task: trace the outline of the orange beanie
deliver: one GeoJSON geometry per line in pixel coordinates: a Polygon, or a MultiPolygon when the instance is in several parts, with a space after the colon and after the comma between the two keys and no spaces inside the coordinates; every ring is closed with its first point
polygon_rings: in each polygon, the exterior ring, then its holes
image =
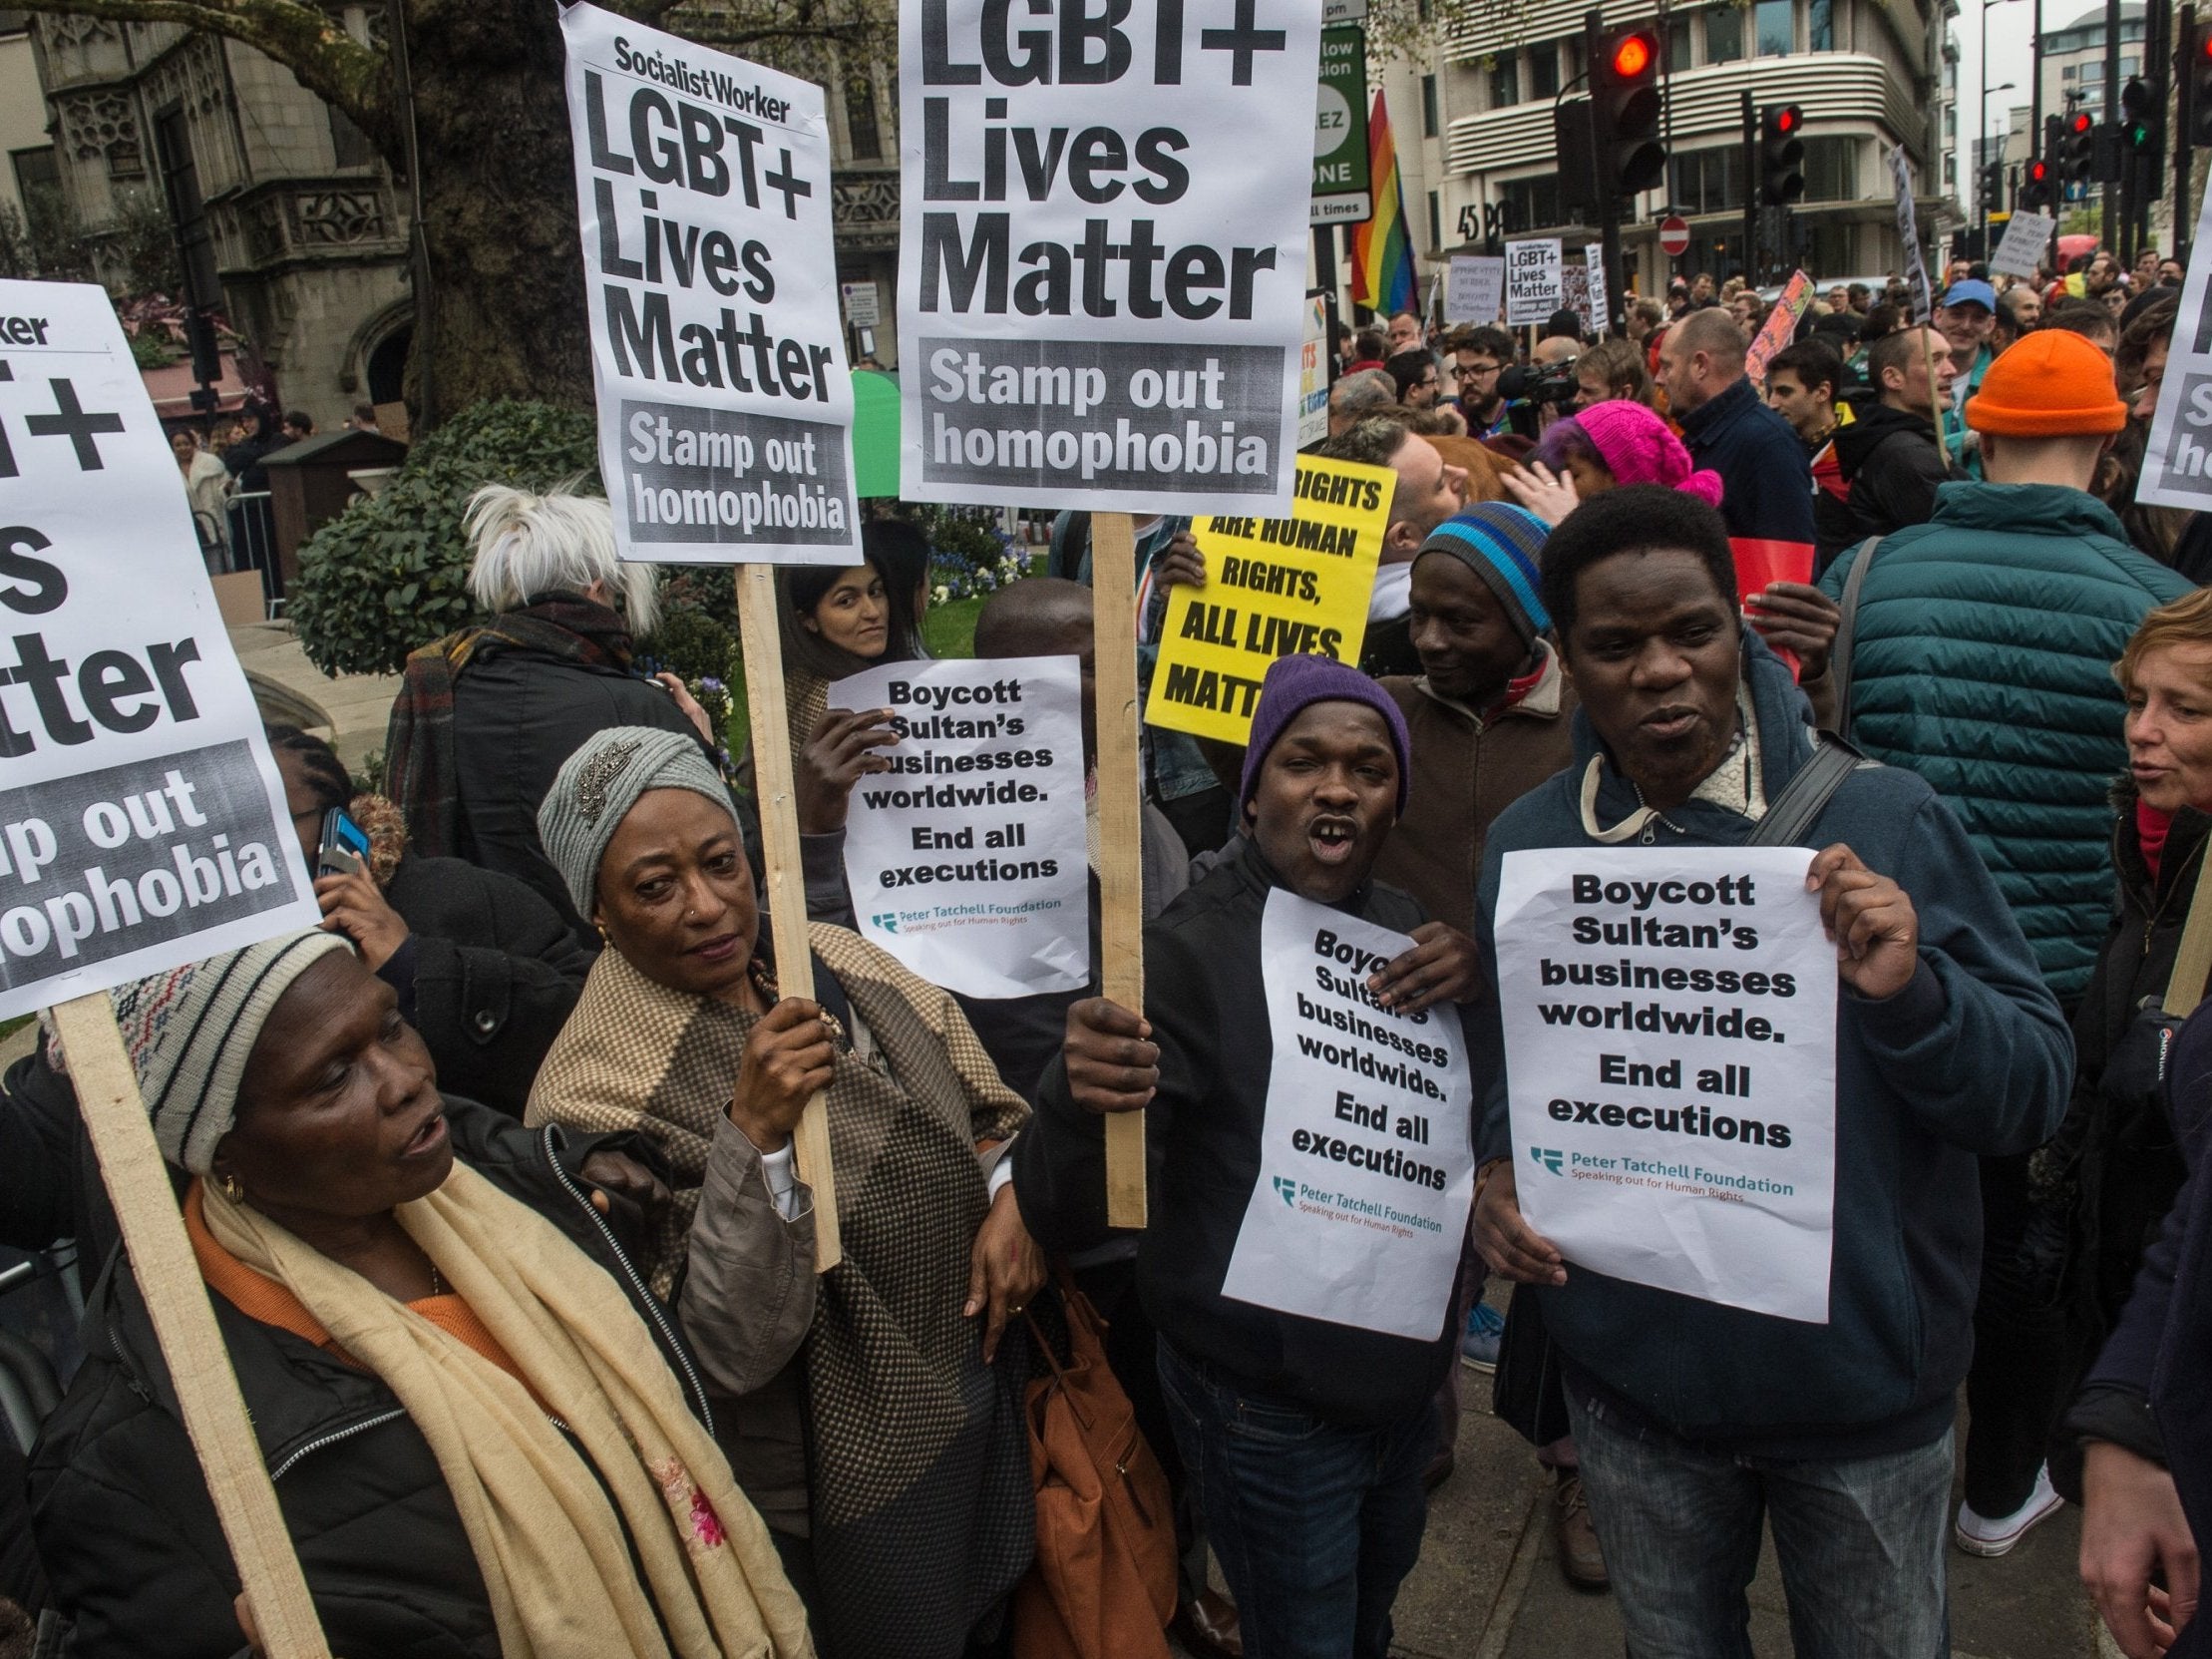
{"type": "Polygon", "coordinates": [[[1978,392],[1965,404],[1966,425],[1979,432],[2022,437],[2101,436],[2119,433],[2126,425],[2128,409],[2117,395],[2111,359],[2081,335],[2062,329],[2042,328],[2025,335],[1990,364],[1978,392]]]}

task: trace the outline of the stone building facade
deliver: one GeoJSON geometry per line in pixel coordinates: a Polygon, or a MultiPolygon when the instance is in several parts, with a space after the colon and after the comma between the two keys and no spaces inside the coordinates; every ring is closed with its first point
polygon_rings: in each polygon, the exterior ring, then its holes
{"type": "MultiPolygon", "coordinates": [[[[174,210],[204,212],[230,317],[274,374],[285,405],[309,411],[324,430],[343,422],[356,402],[397,402],[409,330],[405,198],[360,132],[271,60],[239,44],[173,26],[42,15],[33,20],[33,37],[55,137],[62,189],[92,238],[115,222],[133,192],[166,193],[174,210]]],[[[365,36],[382,9],[348,5],[344,23],[365,36]]]]}

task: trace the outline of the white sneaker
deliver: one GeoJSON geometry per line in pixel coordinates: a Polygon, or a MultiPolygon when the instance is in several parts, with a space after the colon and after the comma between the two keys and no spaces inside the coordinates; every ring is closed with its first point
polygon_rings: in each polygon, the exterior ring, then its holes
{"type": "Polygon", "coordinates": [[[1985,1558],[2008,1554],[2034,1525],[2063,1506],[2064,1499],[2052,1488],[2046,1463],[2038,1472],[2034,1486],[2025,1505],[2007,1516],[1987,1519],[1962,1501],[1954,1532],[1955,1543],[1965,1552],[1985,1558]]]}

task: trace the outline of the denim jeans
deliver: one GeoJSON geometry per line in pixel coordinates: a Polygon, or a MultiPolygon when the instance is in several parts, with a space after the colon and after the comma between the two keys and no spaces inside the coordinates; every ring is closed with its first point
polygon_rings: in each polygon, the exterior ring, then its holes
{"type": "Polygon", "coordinates": [[[1433,1400],[1381,1427],[1350,1427],[1315,1417],[1290,1402],[1254,1394],[1214,1368],[1184,1356],[1163,1338],[1159,1361],[1162,1386],[1183,1462],[1196,1487],[1214,1551],[1239,1607],[1246,1659],[1386,1659],[1391,1635],[1390,1610],[1399,1586],[1418,1557],[1427,1512],[1422,1476],[1438,1432],[1433,1400]]]}
{"type": "Polygon", "coordinates": [[[1705,1452],[1626,1422],[1571,1386],[1567,1392],[1584,1483],[1626,1632],[1630,1659],[1752,1659],[1745,1591],[1757,1568],[1763,1516],[1773,1528],[1797,1659],[1944,1659],[1950,1653],[1944,1555],[1954,1460],[1952,1433],[1910,1452],[1830,1462],[1775,1460],[1705,1452]]]}

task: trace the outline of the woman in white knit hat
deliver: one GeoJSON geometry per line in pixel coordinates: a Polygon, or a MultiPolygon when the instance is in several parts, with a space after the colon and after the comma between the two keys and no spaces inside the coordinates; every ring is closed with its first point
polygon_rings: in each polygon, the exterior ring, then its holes
{"type": "MultiPolygon", "coordinates": [[[[796,1656],[812,1653],[804,1612],[716,1444],[695,1364],[616,1237],[622,1198],[650,1196],[649,1171],[608,1141],[528,1132],[485,1107],[440,1096],[429,1055],[384,985],[332,934],[296,932],[114,992],[119,1021],[164,1154],[187,1175],[185,1225],[332,1651],[439,1659],[796,1656]]],[[[232,1604],[238,1585],[135,1278],[120,1257],[87,1308],[87,1361],[33,1452],[33,1526],[57,1605],[75,1621],[74,1654],[228,1659],[244,1646],[232,1604]]]]}

